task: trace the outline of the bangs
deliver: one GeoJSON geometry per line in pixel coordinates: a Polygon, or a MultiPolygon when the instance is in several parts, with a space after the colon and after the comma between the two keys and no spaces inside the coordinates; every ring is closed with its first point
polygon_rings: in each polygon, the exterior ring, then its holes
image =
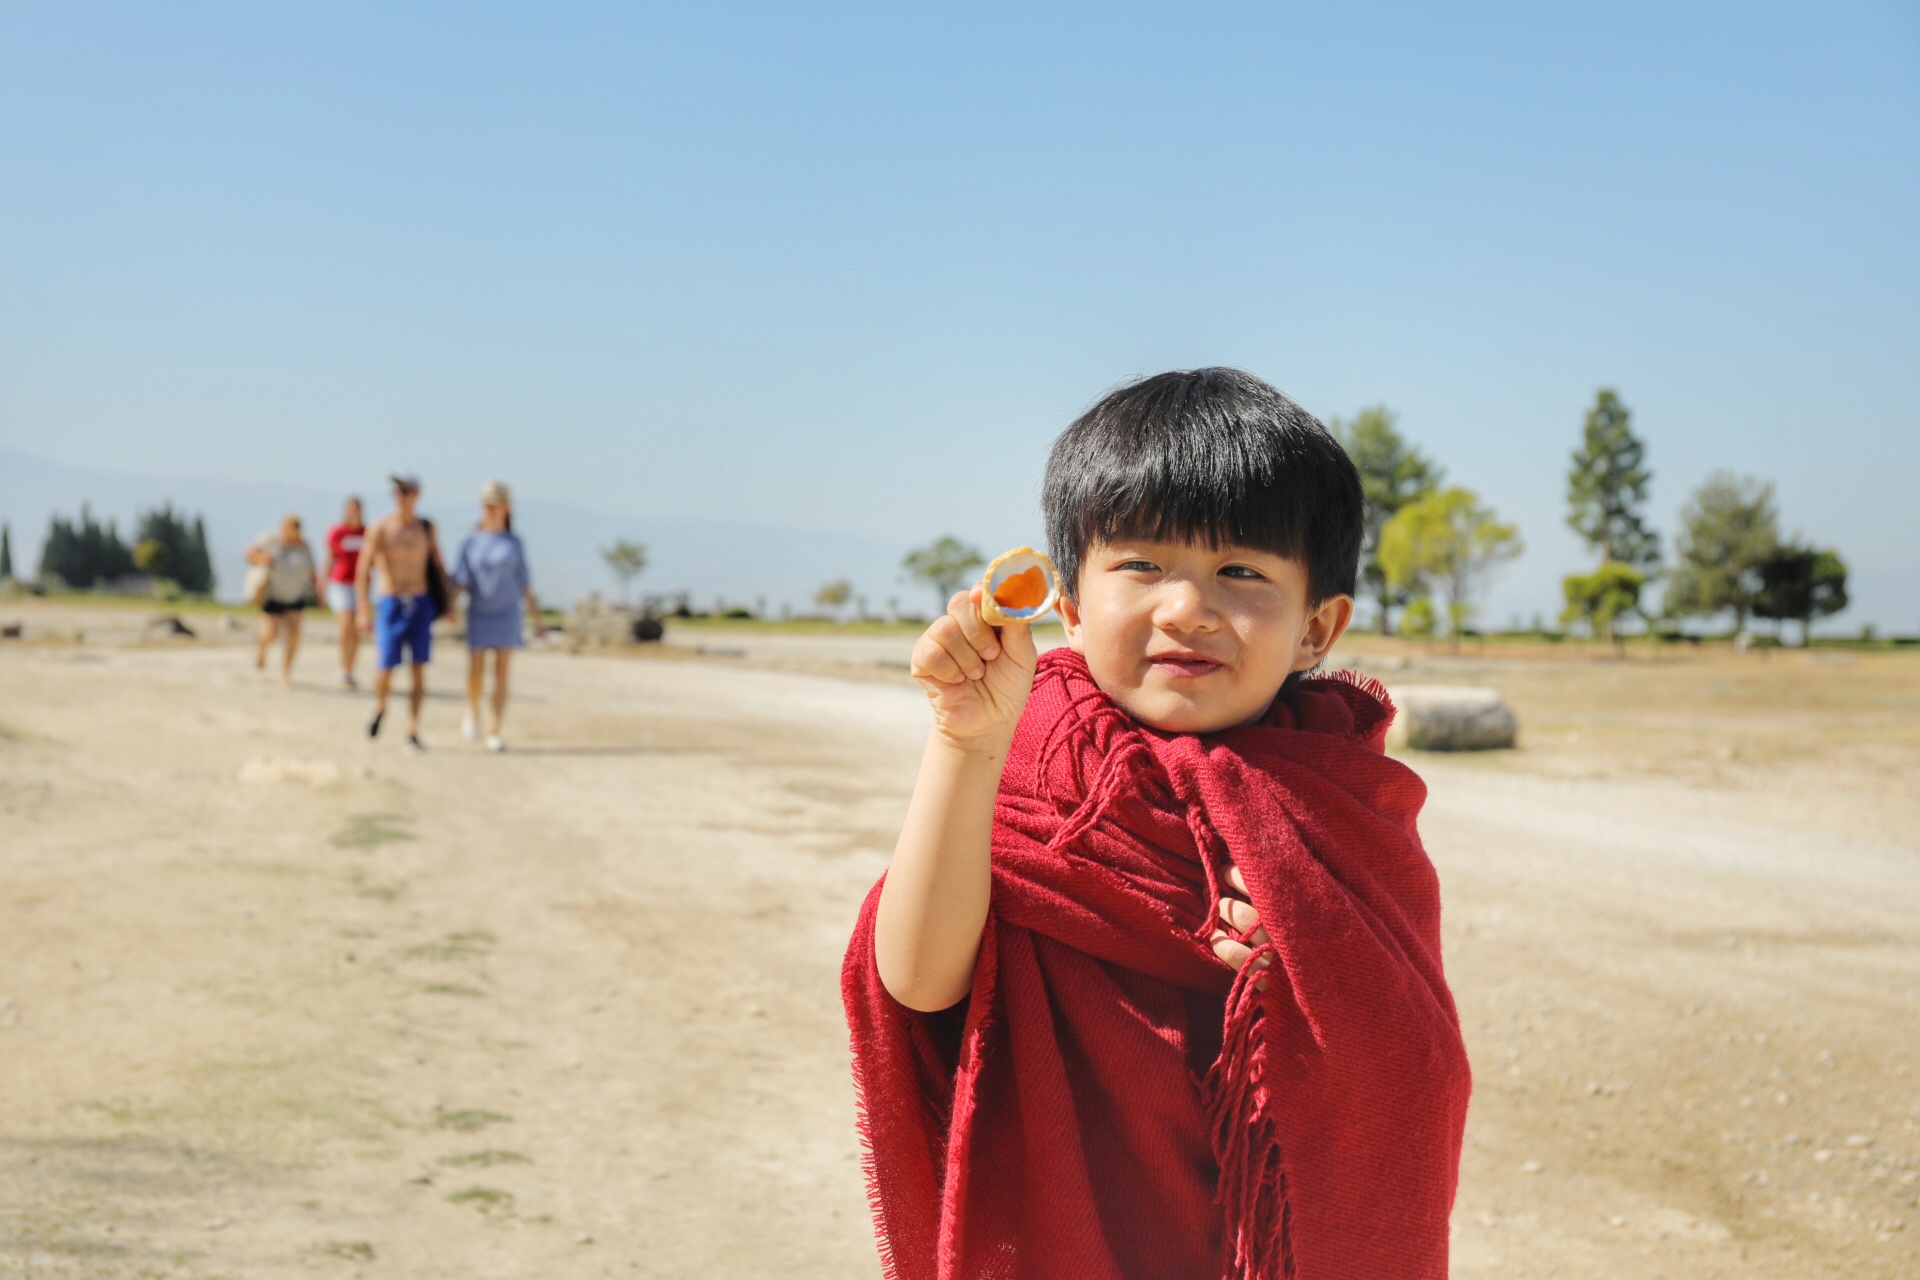
{"type": "Polygon", "coordinates": [[[1235,369],[1205,369],[1157,376],[1114,392],[1090,409],[1054,442],[1043,493],[1049,541],[1068,592],[1077,596],[1078,575],[1088,546],[1131,538],[1261,550],[1306,564],[1313,602],[1355,590],[1362,526],[1360,479],[1343,449],[1314,417],[1265,382],[1235,369]]]}

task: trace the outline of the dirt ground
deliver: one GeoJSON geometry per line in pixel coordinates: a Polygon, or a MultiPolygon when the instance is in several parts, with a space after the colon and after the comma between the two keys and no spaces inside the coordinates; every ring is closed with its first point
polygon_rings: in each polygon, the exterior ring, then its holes
{"type": "MultiPolygon", "coordinates": [[[[0,600],[0,623],[25,618],[26,638],[0,641],[0,1274],[124,1277],[874,1276],[837,995],[838,961],[858,900],[885,863],[925,726],[923,703],[899,672],[907,641],[873,636],[847,646],[708,631],[642,658],[523,654],[504,756],[458,739],[460,650],[436,667],[423,757],[364,736],[367,698],[330,687],[324,645],[310,647],[291,692],[252,672],[240,635],[198,616],[199,640],[142,639],[141,613],[0,600]]],[[[1448,962],[1477,1074],[1454,1246],[1458,1276],[1908,1277],[1920,1262],[1920,656],[1690,653],[1621,661],[1547,652],[1449,658],[1363,638],[1341,656],[1389,681],[1495,684],[1522,716],[1522,748],[1470,757],[1412,756],[1432,790],[1424,830],[1446,887],[1448,962]]]]}

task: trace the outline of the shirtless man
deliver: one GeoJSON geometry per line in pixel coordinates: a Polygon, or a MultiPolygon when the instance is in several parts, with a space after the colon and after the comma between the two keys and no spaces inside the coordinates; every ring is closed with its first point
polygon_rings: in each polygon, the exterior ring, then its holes
{"type": "Polygon", "coordinates": [[[399,665],[403,648],[409,652],[411,679],[407,749],[416,753],[423,749],[418,734],[420,715],[425,697],[425,667],[430,657],[434,605],[428,590],[428,568],[430,560],[445,573],[432,526],[414,513],[421,487],[417,474],[405,472],[391,476],[396,509],[368,527],[355,575],[358,626],[363,633],[374,633],[377,649],[376,712],[368,727],[369,737],[377,735],[386,713],[393,669],[399,665]],[[371,594],[372,574],[378,571],[384,593],[375,601],[371,594]]]}

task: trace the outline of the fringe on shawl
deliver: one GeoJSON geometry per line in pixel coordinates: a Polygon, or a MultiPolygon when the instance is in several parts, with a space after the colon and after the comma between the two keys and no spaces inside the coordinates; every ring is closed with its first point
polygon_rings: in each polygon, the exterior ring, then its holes
{"type": "Polygon", "coordinates": [[[1216,1200],[1223,1212],[1231,1254],[1228,1280],[1293,1280],[1295,1273],[1286,1165],[1270,1108],[1273,1097],[1264,1080],[1270,1047],[1263,1029],[1267,1011],[1258,985],[1267,980],[1286,980],[1271,963],[1278,950],[1270,943],[1255,950],[1237,976],[1228,997],[1222,1048],[1203,1086],[1211,1124],[1212,1149],[1220,1172],[1216,1200]],[[1264,956],[1270,964],[1264,968],[1258,963],[1264,956]]]}
{"type": "Polygon", "coordinates": [[[1385,723],[1389,724],[1397,715],[1397,708],[1384,684],[1354,668],[1336,668],[1329,670],[1323,669],[1310,674],[1308,680],[1348,684],[1378,701],[1386,712],[1385,723]]]}

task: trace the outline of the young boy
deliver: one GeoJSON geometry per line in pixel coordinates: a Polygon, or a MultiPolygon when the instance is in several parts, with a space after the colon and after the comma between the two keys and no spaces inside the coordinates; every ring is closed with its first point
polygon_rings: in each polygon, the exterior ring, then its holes
{"type": "Polygon", "coordinates": [[[1345,675],[1309,677],[1349,623],[1362,533],[1361,481],[1346,454],[1314,418],[1257,377],[1217,368],[1160,375],[1109,394],[1055,441],[1043,490],[1048,539],[1062,576],[1066,646],[1039,658],[1027,624],[986,625],[979,588],[958,595],[916,644],[913,667],[935,719],[893,863],[865,905],[843,970],[873,1209],[886,1272],[901,1279],[1115,1280],[1443,1278],[1470,1074],[1441,965],[1437,879],[1415,832],[1423,784],[1381,751],[1392,709],[1378,685],[1345,675]]]}

